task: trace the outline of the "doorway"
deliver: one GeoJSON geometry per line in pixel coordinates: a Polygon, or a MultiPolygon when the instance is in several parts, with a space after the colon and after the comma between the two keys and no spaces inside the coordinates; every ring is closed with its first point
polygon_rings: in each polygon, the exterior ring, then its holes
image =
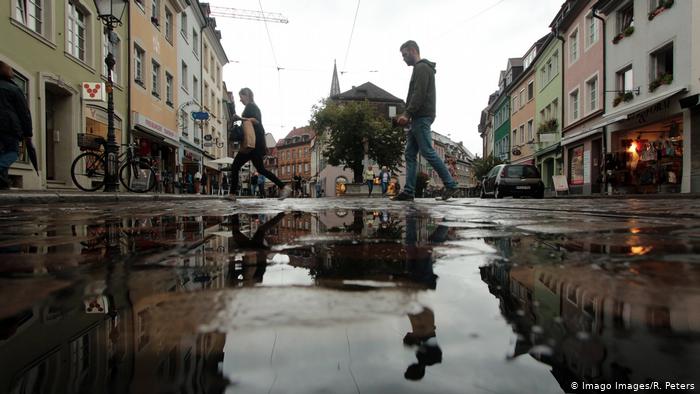
{"type": "Polygon", "coordinates": [[[57,85],[47,82],[45,86],[45,125],[44,134],[45,148],[46,180],[54,184],[61,183],[65,184],[70,178],[70,165],[72,161],[72,127],[73,123],[72,118],[74,113],[73,109],[72,100],[73,95],[69,92],[57,85]]]}

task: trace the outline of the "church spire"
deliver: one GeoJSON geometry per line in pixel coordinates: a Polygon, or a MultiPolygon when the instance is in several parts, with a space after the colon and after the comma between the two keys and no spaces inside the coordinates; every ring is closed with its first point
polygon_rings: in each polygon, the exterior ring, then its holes
{"type": "Polygon", "coordinates": [[[331,98],[332,96],[340,94],[340,89],[338,76],[337,67],[335,60],[334,61],[334,67],[330,93],[331,98]]]}

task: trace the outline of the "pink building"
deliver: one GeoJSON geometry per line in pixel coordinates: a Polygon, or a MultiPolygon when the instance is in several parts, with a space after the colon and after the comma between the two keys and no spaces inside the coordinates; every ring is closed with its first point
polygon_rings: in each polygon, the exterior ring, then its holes
{"type": "Polygon", "coordinates": [[[562,102],[564,103],[563,126],[561,145],[564,157],[564,175],[566,175],[571,193],[580,194],[604,193],[601,181],[601,168],[605,153],[602,115],[605,105],[604,41],[602,23],[591,10],[597,0],[568,0],[562,5],[553,25],[555,32],[564,42],[564,85],[562,102]]]}

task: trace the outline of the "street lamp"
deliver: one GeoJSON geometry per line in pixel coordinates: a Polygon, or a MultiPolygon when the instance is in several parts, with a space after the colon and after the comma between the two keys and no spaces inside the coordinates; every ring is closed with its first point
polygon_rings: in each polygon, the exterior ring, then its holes
{"type": "Polygon", "coordinates": [[[119,146],[116,141],[114,126],[114,110],[112,73],[116,62],[112,53],[113,33],[114,28],[123,24],[121,20],[128,5],[128,0],[93,0],[97,10],[98,16],[105,26],[109,43],[108,46],[108,53],[105,59],[105,63],[107,67],[107,83],[106,90],[108,99],[107,106],[108,119],[107,142],[106,146],[107,166],[104,178],[104,192],[114,192],[118,191],[117,167],[118,166],[117,159],[119,150],[119,146]]]}

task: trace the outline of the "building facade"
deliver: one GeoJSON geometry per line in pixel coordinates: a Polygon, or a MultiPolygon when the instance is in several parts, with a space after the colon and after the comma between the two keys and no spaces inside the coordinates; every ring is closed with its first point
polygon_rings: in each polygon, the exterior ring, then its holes
{"type": "Polygon", "coordinates": [[[178,62],[175,17],[186,9],[184,0],[135,0],[130,3],[131,18],[129,27],[131,40],[129,53],[131,53],[130,105],[131,111],[131,139],[139,144],[138,153],[143,156],[151,157],[158,162],[158,171],[162,174],[174,174],[178,171],[180,139],[180,134],[178,130],[176,113],[179,97],[178,62]]]}
{"type": "Polygon", "coordinates": [[[546,188],[553,188],[552,176],[559,175],[563,172],[563,159],[560,148],[562,116],[561,100],[562,90],[562,42],[555,35],[550,35],[543,44],[542,54],[535,63],[535,104],[536,108],[535,123],[537,130],[537,149],[535,153],[535,163],[539,170],[546,188]]]}
{"type": "Polygon", "coordinates": [[[277,165],[277,177],[286,184],[291,184],[295,175],[299,175],[305,183],[309,182],[314,174],[311,169],[312,145],[312,141],[316,135],[314,131],[310,126],[295,128],[286,135],[285,138],[279,140],[276,145],[277,165]]]}
{"type": "MultiPolygon", "coordinates": [[[[107,106],[105,100],[92,100],[82,94],[84,83],[93,84],[107,82],[107,71],[104,60],[110,47],[117,62],[113,71],[116,139],[118,143],[126,143],[124,130],[129,121],[127,96],[128,82],[128,32],[126,27],[117,27],[110,43],[96,14],[93,1],[69,1],[45,0],[40,3],[20,0],[8,0],[0,8],[0,35],[3,43],[0,47],[0,59],[15,69],[15,82],[25,93],[31,113],[33,128],[33,143],[37,150],[39,172],[35,172],[23,147],[18,161],[13,164],[9,171],[12,187],[24,189],[74,189],[70,173],[71,162],[80,152],[77,143],[77,133],[91,133],[107,137],[107,106]]],[[[129,18],[126,11],[123,20],[129,18]]]]}
{"type": "Polygon", "coordinates": [[[565,2],[553,23],[554,29],[565,39],[563,60],[564,64],[564,113],[561,145],[564,159],[564,175],[566,175],[570,193],[583,194],[600,193],[604,191],[602,184],[602,166],[604,159],[603,128],[599,126],[604,110],[604,43],[601,21],[592,9],[596,1],[592,0],[570,0],[565,2]]]}
{"type": "Polygon", "coordinates": [[[693,190],[693,155],[697,156],[697,142],[694,150],[692,138],[699,133],[700,126],[697,122],[697,102],[694,106],[691,98],[699,92],[698,75],[692,72],[697,69],[698,58],[693,56],[692,49],[699,37],[692,34],[698,19],[693,19],[700,4],[692,1],[677,1],[671,4],[655,1],[600,1],[596,7],[605,19],[606,73],[606,90],[616,92],[605,96],[606,112],[603,118],[606,125],[606,176],[608,191],[612,193],[664,193],[689,192],[693,190]]]}

